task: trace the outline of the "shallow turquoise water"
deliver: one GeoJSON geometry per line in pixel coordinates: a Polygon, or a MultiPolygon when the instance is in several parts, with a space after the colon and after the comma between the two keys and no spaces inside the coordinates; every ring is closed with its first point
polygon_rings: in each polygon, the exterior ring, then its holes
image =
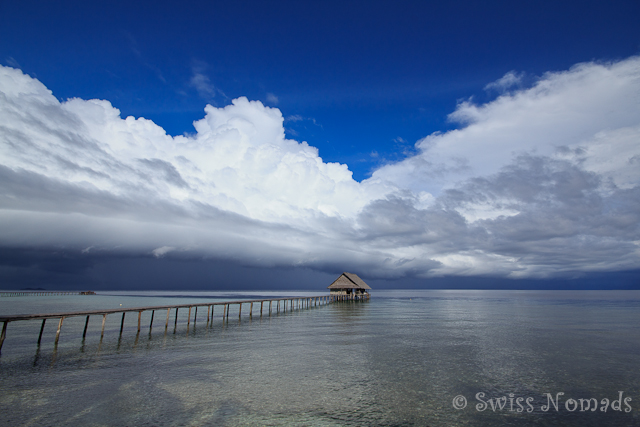
{"type": "MultiPolygon", "coordinates": [[[[634,291],[378,291],[365,303],[342,303],[268,316],[266,311],[250,319],[245,305],[242,321],[232,312],[228,323],[222,323],[222,312],[216,311],[213,323],[206,322],[206,309],[198,311],[198,321],[187,328],[186,311],[181,310],[177,328],[164,329],[166,313],[155,313],[153,329],[149,332],[150,313],[143,313],[143,331],[137,336],[137,315],[130,315],[119,339],[120,315],[108,316],[104,340],[100,341],[101,318],[92,316],[86,340],[82,341],[83,318],[65,319],[58,348],[53,345],[57,321],[48,322],[40,349],[36,345],[40,322],[11,322],[0,360],[0,425],[195,425],[234,426],[261,425],[353,426],[560,425],[615,426],[640,425],[640,292],[634,291]],[[622,411],[600,411],[602,399],[617,400],[621,391],[633,400],[621,404],[622,411]],[[598,411],[573,411],[570,400],[597,398],[598,411]],[[518,412],[517,397],[531,398],[532,412],[518,412]],[[557,410],[541,411],[541,407],[560,392],[557,410]],[[464,409],[454,409],[452,401],[460,394],[469,402],[464,409]],[[488,400],[505,396],[504,407],[493,410],[488,400]],[[483,393],[487,409],[478,411],[476,393],[483,393]]],[[[0,298],[0,313],[8,314],[159,305],[288,295],[292,293],[142,293],[121,295],[0,298]]]]}

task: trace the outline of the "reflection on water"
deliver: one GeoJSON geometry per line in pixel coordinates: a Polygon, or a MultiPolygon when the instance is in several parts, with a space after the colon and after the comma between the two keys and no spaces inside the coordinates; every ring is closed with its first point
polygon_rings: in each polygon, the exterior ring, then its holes
{"type": "MultiPolygon", "coordinates": [[[[137,316],[131,316],[119,337],[120,318],[107,319],[104,338],[100,340],[101,318],[91,319],[85,341],[81,339],[85,318],[66,318],[57,350],[52,344],[57,325],[47,325],[40,349],[36,345],[40,322],[18,322],[10,326],[0,362],[0,425],[122,425],[327,426],[578,425],[597,426],[640,425],[640,373],[637,356],[640,352],[640,292],[391,291],[374,293],[370,302],[339,304],[260,317],[239,320],[232,312],[228,323],[222,323],[222,311],[215,313],[214,322],[206,322],[206,310],[187,329],[186,312],[181,312],[174,330],[173,315],[165,332],[165,317],[156,313],[152,330],[143,328],[137,335],[137,316]],[[617,399],[619,391],[632,398],[632,411],[568,411],[563,404],[569,398],[617,399]],[[476,393],[485,392],[485,400],[506,397],[504,409],[476,411],[476,393]],[[533,412],[509,410],[509,397],[532,397],[533,412]],[[546,393],[564,392],[559,409],[543,412],[540,408],[547,403],[546,393]],[[452,400],[457,395],[465,396],[469,404],[462,410],[453,409],[452,400]]],[[[40,297],[13,298],[11,310],[29,311],[30,305],[46,305],[58,312],[80,304],[98,304],[97,300],[132,306],[189,302],[189,295],[155,302],[158,297],[148,294],[140,296],[103,296],[93,301],[61,297],[56,301],[32,301],[40,297]]],[[[2,299],[0,309],[7,314],[7,300],[2,299]]]]}

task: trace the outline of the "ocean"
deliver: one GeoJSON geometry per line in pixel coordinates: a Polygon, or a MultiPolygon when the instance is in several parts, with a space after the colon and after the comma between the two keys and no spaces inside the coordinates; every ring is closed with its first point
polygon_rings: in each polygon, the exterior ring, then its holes
{"type": "MultiPolygon", "coordinates": [[[[258,316],[255,305],[252,319],[245,305],[241,321],[232,310],[228,323],[222,321],[222,310],[217,306],[212,323],[206,320],[206,308],[187,326],[187,310],[180,310],[177,328],[171,320],[165,332],[166,311],[155,314],[153,328],[149,332],[150,312],[143,313],[141,334],[137,334],[137,314],[128,315],[123,333],[119,338],[120,315],[108,315],[104,338],[100,341],[101,316],[92,316],[85,341],[82,337],[85,317],[65,319],[57,348],[53,345],[58,321],[48,320],[40,348],[36,344],[41,321],[10,322],[0,358],[0,426],[507,426],[640,426],[640,291],[510,291],[433,290],[373,291],[370,301],[340,303],[277,314],[258,316]]],[[[178,304],[244,299],[318,295],[322,292],[100,292],[94,296],[0,297],[0,315],[178,304]]]]}

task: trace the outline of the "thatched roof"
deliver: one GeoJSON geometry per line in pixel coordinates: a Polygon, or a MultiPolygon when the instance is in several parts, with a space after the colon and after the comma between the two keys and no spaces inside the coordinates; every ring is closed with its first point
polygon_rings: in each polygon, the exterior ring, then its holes
{"type": "Polygon", "coordinates": [[[371,289],[364,281],[355,274],[351,273],[343,272],[327,289],[363,289],[367,290],[371,289]]]}

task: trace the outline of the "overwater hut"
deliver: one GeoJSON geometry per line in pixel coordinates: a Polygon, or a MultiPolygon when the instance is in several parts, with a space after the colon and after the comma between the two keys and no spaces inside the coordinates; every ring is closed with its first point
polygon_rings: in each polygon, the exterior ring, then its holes
{"type": "Polygon", "coordinates": [[[346,295],[358,297],[361,296],[368,297],[368,290],[372,289],[357,275],[352,273],[343,272],[328,288],[331,295],[346,295]]]}

